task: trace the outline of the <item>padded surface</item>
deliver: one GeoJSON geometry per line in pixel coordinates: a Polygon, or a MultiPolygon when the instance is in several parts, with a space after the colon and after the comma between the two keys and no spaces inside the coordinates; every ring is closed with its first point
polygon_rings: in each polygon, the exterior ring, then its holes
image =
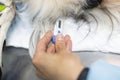
{"type": "MultiPolygon", "coordinates": [[[[28,53],[28,50],[26,49],[20,48],[10,47],[6,47],[3,52],[3,78],[2,80],[41,80],[36,76],[35,71],[35,70],[31,62],[31,59],[28,53]]],[[[112,54],[108,53],[96,52],[74,52],[78,54],[80,58],[83,65],[85,66],[89,66],[94,62],[100,59],[104,60],[115,65],[120,66],[120,55],[112,54]]]]}

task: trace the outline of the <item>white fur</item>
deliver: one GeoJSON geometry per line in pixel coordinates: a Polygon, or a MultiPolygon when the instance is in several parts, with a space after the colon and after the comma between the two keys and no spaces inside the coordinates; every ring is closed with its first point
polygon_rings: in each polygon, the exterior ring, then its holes
{"type": "MultiPolygon", "coordinates": [[[[74,33],[70,34],[72,38],[73,42],[73,49],[77,51],[78,50],[91,50],[94,48],[90,46],[94,46],[97,47],[96,51],[105,51],[105,50],[109,52],[110,51],[111,53],[111,50],[107,48],[107,46],[104,47],[104,49],[99,49],[99,46],[104,46],[105,44],[110,42],[111,43],[110,41],[114,41],[114,39],[112,36],[110,39],[112,40],[108,41],[107,41],[109,38],[110,36],[109,35],[114,35],[117,33],[119,33],[119,22],[120,16],[119,11],[120,13],[119,7],[120,9],[120,3],[116,2],[117,3],[109,3],[105,1],[106,2],[102,1],[104,2],[99,6],[95,8],[87,10],[83,10],[82,7],[82,6],[86,4],[87,6],[86,0],[35,0],[37,1],[31,0],[22,0],[22,2],[28,6],[27,12],[24,15],[24,12],[18,12],[19,15],[28,16],[31,23],[34,29],[33,34],[30,41],[30,47],[29,49],[31,54],[33,54],[36,47],[36,45],[39,39],[46,31],[51,30],[54,28],[55,23],[57,19],[61,18],[64,20],[69,19],[67,18],[72,18],[73,20],[73,22],[75,22],[73,16],[73,15],[77,15],[84,14],[87,18],[88,23],[80,19],[76,24],[77,24],[81,27],[83,27],[82,23],[83,24],[86,24],[83,26],[87,26],[88,28],[87,32],[83,34],[86,35],[87,35],[90,26],[92,31],[88,34],[89,36],[83,41],[87,41],[86,42],[79,44],[82,46],[79,46],[77,42],[75,43],[73,38],[76,34],[74,33]],[[88,43],[89,40],[92,35],[94,41],[98,42],[99,43],[91,44],[90,42],[88,43]],[[104,34],[108,37],[106,37],[105,39],[104,34]],[[95,17],[93,17],[89,14],[91,14],[95,17]],[[112,34],[111,34],[112,28],[113,30],[112,34]],[[98,35],[94,35],[96,34],[96,31],[98,35]],[[98,25],[96,22],[97,19],[98,25]],[[106,13],[108,14],[110,15],[106,15],[106,13]],[[106,8],[107,10],[104,9],[106,8]],[[109,11],[110,13],[107,12],[109,11]],[[103,34],[101,33],[105,33],[103,34]],[[25,15],[26,14],[28,15],[25,15]],[[106,42],[103,42],[104,41],[106,42]],[[84,44],[85,43],[87,44],[84,44]]],[[[85,39],[83,38],[79,38],[79,40],[85,39]]],[[[67,34],[67,30],[63,32],[65,33],[66,32],[67,34]]],[[[91,39],[92,41],[92,38],[91,39]]]]}
{"type": "Polygon", "coordinates": [[[0,31],[0,66],[2,66],[2,50],[4,41],[6,37],[7,32],[13,18],[15,13],[14,5],[13,5],[11,0],[1,0],[3,1],[0,0],[0,2],[4,3],[7,7],[6,9],[1,12],[0,12],[2,15],[0,17],[0,26],[1,24],[0,31]]]}
{"type": "MultiPolygon", "coordinates": [[[[120,5],[115,3],[116,4],[112,3],[114,4],[102,4],[103,9],[105,6],[111,13],[110,18],[111,16],[111,19],[105,14],[101,11],[98,7],[90,10],[88,12],[90,13],[94,16],[95,16],[98,22],[98,32],[96,32],[100,35],[95,36],[95,33],[94,35],[94,39],[92,39],[96,42],[100,41],[99,42],[98,44],[94,43],[96,44],[90,44],[89,39],[90,41],[89,37],[87,38],[86,39],[84,43],[85,43],[87,44],[82,44],[83,42],[80,44],[78,40],[78,44],[75,40],[74,42],[75,37],[72,38],[73,44],[73,50],[77,51],[82,50],[80,51],[85,50],[93,50],[94,48],[90,46],[94,46],[98,47],[94,50],[100,51],[104,51],[108,52],[110,51],[111,53],[112,49],[109,49],[107,46],[104,45],[106,44],[108,39],[107,39],[111,33],[112,29],[112,27],[114,27],[114,30],[112,35],[114,35],[114,31],[116,34],[116,31],[120,29],[118,26],[119,26],[119,21],[118,24],[116,20],[117,19],[118,21],[120,18],[119,11],[120,5]],[[107,36],[106,38],[100,33],[102,32],[107,36]],[[99,46],[105,46],[105,47],[102,48],[104,49],[99,48],[99,46]],[[114,15],[116,18],[116,19],[113,19],[115,18],[111,15],[114,15]],[[111,21],[112,18],[113,23],[113,25],[110,23],[112,23],[111,21]],[[105,28],[103,31],[104,26],[105,28]],[[91,47],[90,49],[88,48],[91,47]],[[101,39],[103,40],[100,40],[101,39]],[[102,43],[104,44],[101,44],[102,43]],[[81,45],[78,45],[79,44],[81,45]],[[87,45],[88,44],[90,45],[87,45]]],[[[33,53],[34,53],[35,48],[38,40],[39,40],[39,36],[36,35],[42,35],[47,31],[53,28],[51,27],[54,27],[54,20],[56,21],[57,19],[63,17],[61,18],[65,17],[63,18],[67,17],[71,17],[69,15],[70,11],[74,11],[74,14],[79,14],[84,12],[81,8],[80,4],[79,6],[74,6],[72,7],[70,6],[74,4],[66,3],[67,2],[62,3],[62,1],[58,1],[58,4],[61,3],[63,4],[58,6],[56,4],[55,6],[55,1],[51,1],[49,2],[48,0],[43,2],[42,1],[43,6],[39,6],[41,9],[35,20],[36,20],[35,23],[35,29],[32,39],[33,43],[32,41],[33,48],[31,48],[32,46],[30,45],[30,52],[33,53]],[[79,11],[78,13],[79,9],[81,9],[80,13],[79,11]],[[65,10],[68,9],[69,11],[65,10]],[[65,15],[69,14],[68,15],[68,16],[65,15]],[[42,31],[41,32],[41,33],[38,32],[42,31]]],[[[97,26],[96,23],[92,17],[90,16],[86,14],[87,12],[85,13],[86,15],[87,16],[88,16],[88,21],[92,23],[88,24],[91,25],[93,24],[94,25],[90,27],[94,27],[97,26]]],[[[77,34],[72,34],[73,36],[77,34]]],[[[109,43],[110,42],[111,44],[111,41],[107,42],[109,43]]],[[[114,39],[113,37],[112,41],[114,39]]],[[[116,49],[119,50],[119,48],[116,49]]],[[[83,4],[82,2],[81,4],[83,4]]],[[[39,11],[38,9],[37,11],[39,11]]],[[[112,43],[111,45],[113,45],[112,43]]]]}

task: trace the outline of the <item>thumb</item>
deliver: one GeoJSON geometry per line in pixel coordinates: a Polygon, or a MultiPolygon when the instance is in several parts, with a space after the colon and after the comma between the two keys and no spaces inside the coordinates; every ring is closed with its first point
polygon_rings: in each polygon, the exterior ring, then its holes
{"type": "Polygon", "coordinates": [[[64,36],[62,34],[58,34],[56,37],[56,43],[55,44],[56,52],[60,52],[64,50],[66,50],[66,44],[65,46],[64,36]]]}

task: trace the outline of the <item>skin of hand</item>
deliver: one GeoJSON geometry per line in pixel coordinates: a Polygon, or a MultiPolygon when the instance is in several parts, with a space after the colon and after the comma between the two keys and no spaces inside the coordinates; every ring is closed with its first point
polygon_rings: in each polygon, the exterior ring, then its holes
{"type": "Polygon", "coordinates": [[[37,45],[35,54],[32,61],[34,66],[35,66],[37,75],[42,78],[46,80],[77,80],[77,78],[82,70],[83,68],[83,66],[82,66],[78,56],[72,53],[71,51],[72,47],[72,43],[70,39],[70,36],[66,35],[65,37],[61,34],[57,35],[56,39],[56,43],[54,44],[50,44],[52,37],[52,32],[50,31],[48,31],[44,36],[38,43],[37,45]]]}

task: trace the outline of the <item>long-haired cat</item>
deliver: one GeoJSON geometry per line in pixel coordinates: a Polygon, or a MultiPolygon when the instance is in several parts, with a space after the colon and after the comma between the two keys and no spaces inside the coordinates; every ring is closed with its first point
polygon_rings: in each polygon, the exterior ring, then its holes
{"type": "MultiPolygon", "coordinates": [[[[85,24],[90,27],[86,35],[89,35],[89,32],[91,32],[93,27],[99,28],[98,31],[98,35],[101,31],[101,28],[107,27],[106,28],[111,31],[107,33],[108,39],[109,39],[112,34],[115,35],[114,30],[114,29],[117,30],[119,25],[120,13],[120,1],[118,0],[34,0],[16,0],[14,1],[16,5],[20,5],[22,6],[16,8],[17,14],[19,15],[23,14],[21,15],[29,16],[29,18],[30,22],[34,29],[30,42],[30,48],[29,48],[31,55],[33,54],[36,47],[36,45],[41,36],[44,35],[45,32],[49,30],[53,30],[55,24],[57,20],[62,18],[63,19],[72,18],[76,24],[78,24],[80,23],[79,27],[81,27],[81,24],[85,24]],[[23,12],[26,11],[26,14],[23,12]]],[[[102,40],[103,38],[100,33],[100,35],[102,40]]],[[[107,30],[103,31],[104,32],[107,30]]],[[[96,28],[95,30],[97,30],[96,28]]],[[[98,37],[97,35],[96,37],[98,37]]],[[[90,44],[89,42],[88,44],[90,44]]],[[[82,47],[82,44],[81,45],[82,47]]],[[[74,48],[74,45],[73,46],[74,48]]]]}

